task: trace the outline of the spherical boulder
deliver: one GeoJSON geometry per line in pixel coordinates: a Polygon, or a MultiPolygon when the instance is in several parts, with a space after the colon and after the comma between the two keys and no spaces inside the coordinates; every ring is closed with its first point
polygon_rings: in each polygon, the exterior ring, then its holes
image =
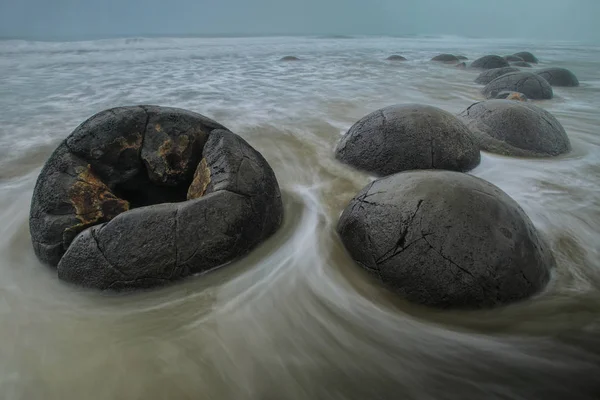
{"type": "Polygon", "coordinates": [[[513,91],[522,93],[531,99],[551,99],[553,96],[553,90],[549,83],[543,78],[533,73],[527,72],[511,72],[513,73],[504,74],[490,82],[485,86],[482,92],[486,98],[494,98],[499,92],[506,91],[513,91]]]}
{"type": "Polygon", "coordinates": [[[516,62],[511,62],[510,65],[517,67],[531,68],[533,66],[527,62],[523,61],[518,61],[516,62]]]}
{"type": "Polygon", "coordinates": [[[543,78],[552,86],[559,86],[572,87],[579,86],[579,82],[577,78],[570,70],[563,68],[547,68],[536,72],[536,74],[543,78]]]}
{"type": "Polygon", "coordinates": [[[300,61],[300,59],[298,57],[294,56],[285,56],[281,58],[280,61],[288,62],[291,61],[300,61]]]}
{"type": "Polygon", "coordinates": [[[503,75],[513,72],[518,72],[519,70],[518,68],[509,66],[510,67],[495,68],[483,71],[475,80],[476,83],[483,84],[487,84],[497,78],[503,75]]]}
{"type": "Polygon", "coordinates": [[[282,220],[283,210],[278,184],[272,169],[260,154],[241,138],[216,122],[196,113],[180,109],[154,106],[131,106],[106,110],[89,118],[61,143],[43,167],[34,189],[30,214],[30,230],[35,253],[41,261],[57,267],[59,279],[78,285],[100,289],[130,289],[156,286],[217,267],[247,253],[277,230],[282,220]]]}
{"type": "Polygon", "coordinates": [[[523,300],[541,291],[549,280],[549,270],[556,264],[551,251],[528,217],[515,201],[491,183],[470,175],[451,171],[411,171],[392,175],[370,183],[353,198],[342,214],[337,226],[339,236],[352,258],[385,286],[411,302],[438,308],[476,309],[489,308],[523,300]]]}
{"type": "Polygon", "coordinates": [[[535,157],[543,157],[556,156],[568,152],[571,148],[569,139],[564,129],[558,120],[551,114],[545,110],[530,103],[507,100],[490,100],[482,102],[475,103],[458,115],[467,125],[478,142],[482,150],[510,156],[535,157]]]}
{"type": "Polygon", "coordinates": [[[513,62],[524,61],[521,57],[514,55],[508,55],[504,56],[504,59],[510,62],[513,62]]]}
{"type": "Polygon", "coordinates": [[[406,61],[408,60],[404,57],[399,55],[392,55],[386,58],[388,59],[386,60],[391,61],[406,61]]]}
{"type": "Polygon", "coordinates": [[[338,143],[335,153],[337,159],[358,169],[381,176],[412,169],[444,169],[460,171],[468,171],[480,163],[480,152],[467,127],[453,115],[436,107],[414,104],[388,106],[364,117],[353,125],[338,143]]]}
{"type": "Polygon", "coordinates": [[[489,69],[507,67],[510,65],[503,57],[496,55],[488,55],[477,59],[471,63],[471,68],[485,69],[489,69]]]}
{"type": "Polygon", "coordinates": [[[460,61],[459,58],[452,54],[448,54],[444,53],[436,56],[431,59],[431,61],[449,63],[457,63],[460,61]]]}
{"type": "Polygon", "coordinates": [[[518,92],[505,91],[498,93],[498,95],[494,98],[499,99],[505,99],[509,100],[522,101],[526,102],[529,101],[527,97],[523,94],[518,92]]]}
{"type": "Polygon", "coordinates": [[[459,60],[468,60],[468,57],[467,57],[463,55],[456,55],[456,58],[459,60]]]}
{"type": "Polygon", "coordinates": [[[523,61],[531,63],[538,63],[538,60],[536,56],[529,52],[525,51],[523,52],[519,52],[514,54],[514,56],[520,57],[523,61]]]}

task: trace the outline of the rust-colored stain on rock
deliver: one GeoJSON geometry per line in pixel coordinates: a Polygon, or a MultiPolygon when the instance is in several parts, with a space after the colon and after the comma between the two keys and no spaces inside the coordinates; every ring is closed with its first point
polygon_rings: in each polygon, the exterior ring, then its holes
{"type": "Polygon", "coordinates": [[[520,93],[513,93],[508,96],[507,97],[508,100],[521,101],[526,102],[529,100],[520,93]]]}
{"type": "Polygon", "coordinates": [[[211,180],[211,173],[206,161],[206,158],[203,158],[199,164],[195,172],[193,180],[191,184],[188,189],[187,198],[188,200],[195,199],[201,197],[205,194],[206,189],[209,184],[211,180]]]}
{"type": "Polygon", "coordinates": [[[158,152],[161,159],[165,160],[165,169],[164,173],[167,175],[182,173],[185,169],[188,162],[188,153],[190,150],[190,138],[186,135],[182,135],[174,139],[169,138],[159,147],[158,152]]]}
{"type": "Polygon", "coordinates": [[[90,226],[109,221],[121,213],[129,210],[129,203],[113,194],[109,188],[96,176],[88,164],[87,168],[80,167],[76,170],[78,175],[76,180],[69,190],[69,199],[75,210],[76,216],[80,223],[65,230],[63,237],[68,236],[72,240],[76,234],[90,226]]]}

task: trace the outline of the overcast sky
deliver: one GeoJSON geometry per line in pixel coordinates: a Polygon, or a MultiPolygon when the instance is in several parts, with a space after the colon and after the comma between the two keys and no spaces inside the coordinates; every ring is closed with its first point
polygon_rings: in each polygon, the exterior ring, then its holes
{"type": "Polygon", "coordinates": [[[483,37],[523,37],[591,41],[600,42],[600,0],[0,0],[0,37],[53,38],[187,34],[387,34],[391,35],[414,34],[450,34],[483,37]]]}

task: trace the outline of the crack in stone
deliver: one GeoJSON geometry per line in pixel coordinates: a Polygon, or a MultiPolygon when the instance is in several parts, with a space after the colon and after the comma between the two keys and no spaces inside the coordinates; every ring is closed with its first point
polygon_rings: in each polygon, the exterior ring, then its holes
{"type": "MultiPolygon", "coordinates": [[[[400,231],[400,235],[398,240],[393,248],[384,253],[377,261],[376,259],[376,264],[380,264],[385,261],[386,261],[405,250],[409,246],[405,246],[406,237],[414,219],[419,210],[422,203],[423,203],[423,199],[420,199],[417,204],[417,206],[411,217],[408,220],[406,224],[402,224],[400,231]],[[391,252],[392,256],[388,256],[391,252]]],[[[409,244],[410,245],[414,244],[417,241],[414,241],[409,244]]]]}
{"type": "Polygon", "coordinates": [[[90,234],[97,246],[97,248],[100,254],[110,268],[115,271],[121,275],[125,277],[129,276],[123,272],[118,268],[113,265],[106,257],[102,248],[101,247],[99,242],[94,232],[91,228],[90,233],[90,234]]]}
{"type": "Polygon", "coordinates": [[[459,265],[443,254],[433,246],[431,244],[426,238],[425,235],[423,238],[427,243],[433,251],[434,251],[438,254],[444,259],[449,262],[463,272],[470,276],[475,280],[475,277],[471,272],[464,268],[459,265]]]}

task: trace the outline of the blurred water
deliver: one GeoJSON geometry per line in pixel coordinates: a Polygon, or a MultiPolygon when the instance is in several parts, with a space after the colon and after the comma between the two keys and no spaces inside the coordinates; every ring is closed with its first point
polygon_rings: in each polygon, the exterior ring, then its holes
{"type": "Polygon", "coordinates": [[[73,42],[0,41],[0,363],[0,398],[5,399],[405,399],[600,399],[600,112],[600,48],[573,44],[468,39],[452,37],[408,38],[272,38],[142,38],[73,42]],[[417,102],[439,106],[455,114],[481,98],[474,73],[427,62],[440,52],[462,53],[472,59],[489,53],[506,54],[529,49],[546,65],[568,66],[580,79],[580,88],[555,88],[554,100],[536,103],[552,112],[566,128],[574,148],[570,154],[553,160],[514,159],[485,154],[473,174],[493,182],[517,200],[550,242],[559,264],[549,289],[533,300],[496,310],[473,312],[436,312],[405,303],[376,286],[349,259],[334,232],[337,218],[351,197],[371,179],[333,160],[334,143],[356,120],[377,108],[397,103],[417,102]],[[116,295],[79,290],[59,282],[54,271],[38,263],[31,248],[27,222],[31,194],[38,171],[55,146],[83,120],[104,108],[142,103],[181,107],[210,116],[247,139],[273,166],[283,192],[286,209],[285,225],[275,236],[248,257],[213,273],[147,293],[116,295]],[[408,63],[390,63],[384,59],[393,53],[406,56],[408,63]],[[279,63],[280,56],[300,56],[301,62],[279,63]]]}

